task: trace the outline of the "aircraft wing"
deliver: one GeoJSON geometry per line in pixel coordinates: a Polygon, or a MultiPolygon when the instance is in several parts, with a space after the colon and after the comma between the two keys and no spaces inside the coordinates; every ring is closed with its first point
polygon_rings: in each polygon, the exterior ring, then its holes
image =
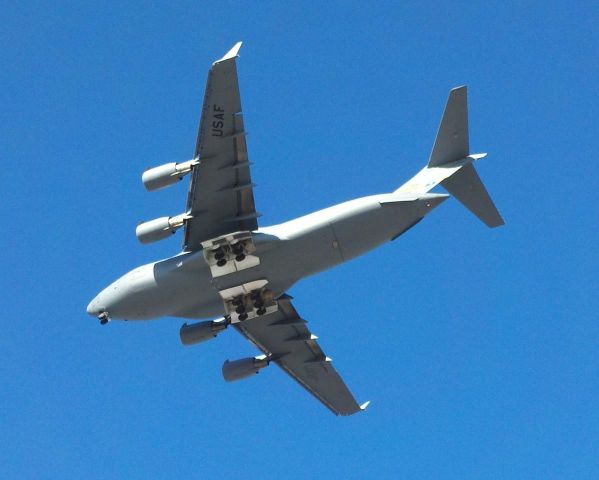
{"type": "Polygon", "coordinates": [[[303,387],[320,401],[336,415],[350,415],[366,408],[368,401],[360,407],[338,373],[333,367],[331,361],[322,351],[316,340],[307,327],[305,320],[301,319],[291,303],[291,296],[284,295],[277,300],[278,310],[270,314],[258,316],[233,325],[239,331],[303,387]]]}
{"type": "Polygon", "coordinates": [[[187,203],[187,213],[193,217],[186,222],[184,238],[184,249],[193,251],[201,248],[201,242],[231,232],[256,230],[258,214],[255,209],[252,184],[247,151],[236,66],[236,58],[242,42],[239,42],[222,58],[214,63],[209,71],[194,155],[199,161],[192,173],[187,203]]]}

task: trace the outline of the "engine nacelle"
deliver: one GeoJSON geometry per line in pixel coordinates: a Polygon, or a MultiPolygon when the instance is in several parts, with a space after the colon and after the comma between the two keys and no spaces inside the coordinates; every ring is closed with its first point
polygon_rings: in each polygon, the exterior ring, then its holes
{"type": "Polygon", "coordinates": [[[225,381],[229,382],[243,379],[258,373],[261,369],[266,367],[269,363],[268,357],[264,355],[256,357],[251,357],[233,361],[226,360],[222,367],[222,373],[225,381]]]}
{"type": "Polygon", "coordinates": [[[227,328],[228,322],[223,319],[218,321],[205,321],[189,325],[186,323],[180,328],[180,337],[182,344],[188,346],[209,340],[216,337],[219,333],[227,328]]]}
{"type": "Polygon", "coordinates": [[[173,217],[163,217],[139,224],[136,228],[136,235],[139,241],[144,244],[151,243],[161,240],[175,233],[177,229],[184,225],[185,221],[192,217],[188,214],[184,213],[173,217]]]}
{"type": "Polygon", "coordinates": [[[148,191],[152,191],[164,188],[178,182],[180,180],[193,169],[193,167],[200,162],[197,160],[191,160],[186,162],[178,163],[173,162],[146,170],[142,175],[142,181],[145,187],[148,191]]]}

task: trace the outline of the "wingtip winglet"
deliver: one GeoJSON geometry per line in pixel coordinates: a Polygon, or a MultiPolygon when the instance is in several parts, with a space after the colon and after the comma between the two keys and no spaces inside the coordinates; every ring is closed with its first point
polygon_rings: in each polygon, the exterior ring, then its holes
{"type": "Polygon", "coordinates": [[[366,410],[371,402],[372,401],[368,401],[364,402],[364,403],[360,405],[360,410],[362,411],[366,410]]]}
{"type": "Polygon", "coordinates": [[[221,58],[215,62],[214,63],[216,64],[230,59],[238,57],[238,53],[242,45],[242,41],[239,41],[221,58]]]}

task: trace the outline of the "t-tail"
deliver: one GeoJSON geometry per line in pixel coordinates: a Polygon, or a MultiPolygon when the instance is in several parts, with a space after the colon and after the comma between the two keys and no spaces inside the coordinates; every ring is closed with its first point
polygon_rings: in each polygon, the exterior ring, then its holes
{"type": "Polygon", "coordinates": [[[480,179],[474,167],[473,162],[486,156],[486,154],[471,154],[469,148],[467,97],[467,89],[465,85],[451,90],[427,166],[411,179],[398,189],[394,193],[424,194],[440,183],[449,193],[455,197],[469,210],[488,226],[493,228],[504,224],[503,220],[480,179]]]}

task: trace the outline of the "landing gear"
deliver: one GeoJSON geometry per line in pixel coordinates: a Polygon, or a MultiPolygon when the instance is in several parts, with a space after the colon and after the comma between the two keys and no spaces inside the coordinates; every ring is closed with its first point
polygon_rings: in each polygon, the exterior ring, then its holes
{"type": "Polygon", "coordinates": [[[221,247],[220,247],[215,250],[214,251],[214,257],[217,261],[217,266],[221,267],[225,265],[226,265],[227,261],[225,257],[225,253],[221,247]]]}
{"type": "Polygon", "coordinates": [[[244,248],[244,244],[241,242],[237,242],[239,243],[234,244],[231,246],[233,254],[236,254],[235,259],[238,263],[239,262],[243,261],[246,257],[244,248]]]}
{"type": "Polygon", "coordinates": [[[264,308],[264,301],[261,295],[260,291],[255,291],[250,294],[250,299],[252,300],[254,308],[258,309],[257,310],[257,314],[260,315],[264,314],[266,311],[264,308]],[[263,314],[258,312],[263,311],[263,314]]]}
{"type": "Polygon", "coordinates": [[[254,291],[250,293],[250,300],[252,301],[254,309],[256,309],[256,314],[259,316],[265,315],[267,311],[265,305],[265,300],[263,297],[263,292],[259,291],[254,291]]]}
{"type": "MultiPolygon", "coordinates": [[[[234,256],[235,254],[235,259],[238,263],[246,259],[246,254],[244,244],[243,242],[239,242],[230,246],[231,251],[234,256]]],[[[219,267],[224,267],[227,263],[227,255],[225,249],[228,247],[219,247],[215,250],[213,250],[214,259],[216,260],[216,265],[219,267]]]]}
{"type": "Polygon", "coordinates": [[[103,312],[98,315],[98,319],[100,320],[100,324],[102,325],[106,325],[109,321],[110,319],[108,313],[104,312],[103,312]]]}
{"type": "Polygon", "coordinates": [[[202,242],[203,254],[205,260],[209,266],[213,278],[218,277],[254,267],[260,264],[260,258],[256,255],[257,249],[253,242],[252,232],[248,231],[239,231],[224,235],[202,242]]]}
{"type": "Polygon", "coordinates": [[[243,296],[241,296],[236,298],[231,301],[232,305],[237,307],[243,304],[243,296]]]}
{"type": "Polygon", "coordinates": [[[231,318],[231,323],[241,322],[263,316],[267,316],[277,310],[278,306],[273,294],[269,289],[265,288],[267,280],[256,280],[254,281],[224,290],[219,291],[220,295],[224,302],[226,312],[231,318]]]}

